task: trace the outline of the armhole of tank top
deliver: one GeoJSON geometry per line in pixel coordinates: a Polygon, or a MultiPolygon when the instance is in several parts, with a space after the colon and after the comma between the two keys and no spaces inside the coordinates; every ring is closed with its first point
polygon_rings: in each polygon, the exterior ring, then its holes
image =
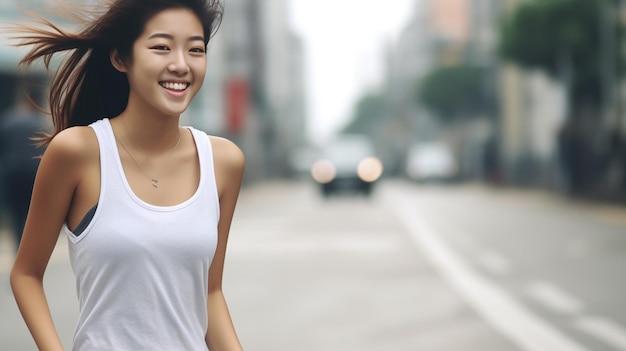
{"type": "Polygon", "coordinates": [[[89,225],[96,211],[98,205],[96,204],[87,212],[81,221],[76,228],[72,232],[75,237],[79,237],[89,225]]]}
{"type": "Polygon", "coordinates": [[[100,172],[100,185],[99,189],[98,200],[94,206],[90,208],[73,231],[65,223],[64,227],[72,242],[76,243],[83,238],[83,234],[90,226],[96,215],[99,205],[102,200],[104,185],[103,163],[104,164],[101,138],[105,137],[101,135],[103,132],[102,126],[96,126],[96,123],[102,124],[106,121],[99,121],[89,126],[92,130],[97,140],[100,172]]]}
{"type": "MultiPolygon", "coordinates": [[[[202,131],[202,135],[207,142],[206,149],[206,154],[204,158],[203,162],[205,162],[206,168],[207,173],[210,171],[210,175],[212,180],[207,185],[212,191],[214,195],[216,208],[216,217],[219,221],[220,215],[220,208],[219,193],[217,183],[217,178],[215,160],[213,144],[212,137],[206,133],[202,131]]],[[[208,174],[206,174],[207,178],[208,180],[208,174]]]]}

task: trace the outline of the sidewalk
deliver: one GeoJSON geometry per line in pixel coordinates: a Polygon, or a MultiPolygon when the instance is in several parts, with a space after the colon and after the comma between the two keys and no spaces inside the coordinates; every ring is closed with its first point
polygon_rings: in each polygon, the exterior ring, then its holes
{"type": "Polygon", "coordinates": [[[511,203],[518,203],[522,201],[534,202],[536,204],[553,208],[561,208],[574,211],[583,216],[602,222],[609,223],[621,226],[626,226],[626,207],[615,203],[590,200],[582,198],[571,197],[567,195],[540,189],[530,188],[519,188],[503,186],[491,186],[479,183],[460,185],[468,191],[474,191],[483,193],[511,203]]]}
{"type": "Polygon", "coordinates": [[[0,231],[0,274],[7,273],[10,269],[13,261],[15,250],[14,241],[11,232],[6,229],[1,228],[0,231]]]}

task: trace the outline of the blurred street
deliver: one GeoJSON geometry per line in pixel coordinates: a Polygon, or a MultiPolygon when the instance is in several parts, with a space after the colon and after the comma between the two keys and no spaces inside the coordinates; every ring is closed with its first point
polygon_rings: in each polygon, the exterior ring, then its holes
{"type": "MultiPolygon", "coordinates": [[[[626,307],[622,302],[626,284],[620,277],[626,268],[626,209],[578,203],[544,193],[489,189],[481,185],[427,186],[387,179],[376,188],[371,198],[349,196],[322,198],[312,182],[269,182],[256,184],[243,189],[231,231],[225,276],[225,293],[245,350],[293,351],[322,350],[382,350],[581,351],[626,350],[626,307]]],[[[66,244],[62,236],[51,261],[46,280],[52,311],[66,348],[70,346],[77,311],[73,277],[68,263],[66,244]]],[[[13,254],[9,235],[2,233],[0,243],[0,350],[27,351],[35,349],[9,291],[8,272],[13,254]]]]}
{"type": "MultiPolygon", "coordinates": [[[[622,277],[626,269],[626,69],[626,1],[452,0],[347,0],[332,3],[306,0],[228,0],[227,10],[208,48],[205,84],[181,118],[181,123],[234,141],[246,155],[246,173],[231,232],[225,271],[225,292],[236,328],[246,351],[278,351],[626,351],[626,282],[622,277]],[[309,175],[327,186],[328,194],[355,183],[365,194],[382,173],[370,197],[354,195],[324,197],[309,175]],[[360,140],[358,148],[331,147],[341,140],[360,140]]],[[[33,156],[15,157],[22,148],[8,143],[33,133],[18,133],[9,122],[23,110],[24,95],[46,108],[52,74],[36,64],[26,73],[17,68],[25,52],[0,40],[0,128],[0,177],[8,181],[0,186],[0,351],[28,351],[36,349],[17,309],[7,281],[15,249],[9,226],[17,202],[10,195],[27,176],[8,177],[16,164],[33,156]]],[[[66,238],[61,236],[44,279],[50,306],[65,347],[69,349],[78,312],[74,278],[69,265],[66,238]]],[[[43,10],[48,0],[2,1],[0,19],[7,23],[23,19],[22,6],[72,32],[74,24],[43,10]]],[[[94,5],[96,0],[77,0],[94,5]]]]}

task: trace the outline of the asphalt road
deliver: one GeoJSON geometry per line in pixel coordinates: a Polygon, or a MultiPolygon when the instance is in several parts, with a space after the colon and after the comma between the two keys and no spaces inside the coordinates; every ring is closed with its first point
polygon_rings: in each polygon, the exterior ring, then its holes
{"type": "MultiPolygon", "coordinates": [[[[324,200],[310,182],[276,182],[253,185],[242,190],[231,233],[225,273],[225,292],[238,333],[246,350],[313,350],[540,351],[600,351],[626,350],[626,307],[622,302],[626,286],[621,278],[626,267],[626,209],[573,202],[539,192],[499,191],[476,185],[452,186],[422,186],[400,181],[381,182],[371,198],[344,196],[324,200]]],[[[45,279],[51,309],[66,348],[70,348],[77,307],[72,273],[69,267],[65,240],[61,237],[45,279]]],[[[6,234],[0,238],[0,350],[15,351],[35,349],[11,296],[7,281],[12,252],[6,234]]]]}

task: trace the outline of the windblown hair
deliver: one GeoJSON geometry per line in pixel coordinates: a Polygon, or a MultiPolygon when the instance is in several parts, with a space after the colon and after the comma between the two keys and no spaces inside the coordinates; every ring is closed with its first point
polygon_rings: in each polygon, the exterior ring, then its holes
{"type": "Polygon", "coordinates": [[[60,131],[73,126],[83,126],[105,117],[115,117],[125,109],[128,102],[129,84],[125,74],[116,70],[110,62],[110,51],[116,48],[122,60],[132,60],[132,50],[133,44],[143,31],[147,22],[155,15],[164,10],[175,8],[185,8],[191,10],[199,19],[203,27],[205,47],[216,31],[221,23],[223,8],[219,0],[111,0],[99,15],[91,16],[86,12],[76,11],[72,17],[79,18],[89,18],[80,31],[74,33],[64,29],[41,16],[30,13],[39,25],[17,24],[14,39],[20,39],[16,46],[29,46],[33,48],[20,60],[20,67],[27,68],[37,60],[42,59],[46,69],[50,69],[51,62],[55,54],[67,52],[68,56],[61,62],[52,79],[49,92],[49,106],[55,131],[41,138],[42,144],[47,144],[60,131]]]}

